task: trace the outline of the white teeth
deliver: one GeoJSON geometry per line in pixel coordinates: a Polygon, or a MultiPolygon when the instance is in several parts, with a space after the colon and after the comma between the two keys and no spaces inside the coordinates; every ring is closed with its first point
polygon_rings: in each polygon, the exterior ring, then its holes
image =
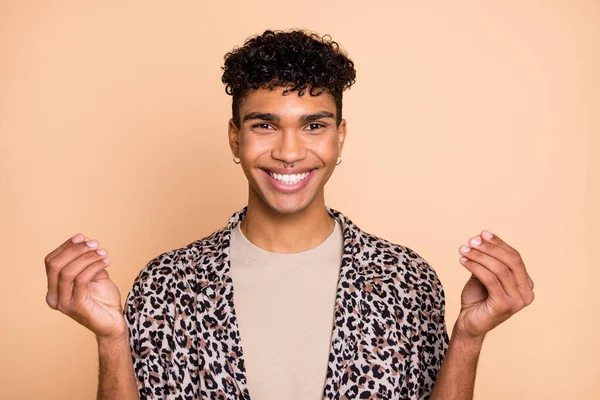
{"type": "Polygon", "coordinates": [[[270,172],[271,177],[275,179],[284,183],[290,184],[294,184],[299,182],[305,179],[309,174],[309,172],[301,174],[279,174],[270,172]]]}

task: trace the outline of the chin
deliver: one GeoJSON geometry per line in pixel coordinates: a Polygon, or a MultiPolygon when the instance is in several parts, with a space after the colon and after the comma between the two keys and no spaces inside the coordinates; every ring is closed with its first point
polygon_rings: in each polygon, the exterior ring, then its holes
{"type": "Polygon", "coordinates": [[[309,197],[306,196],[290,195],[289,196],[267,192],[267,193],[262,192],[259,196],[259,200],[263,203],[264,207],[269,209],[276,213],[286,215],[295,214],[301,212],[308,207],[315,200],[315,196],[309,197]]]}
{"type": "Polygon", "coordinates": [[[264,204],[274,211],[281,214],[293,214],[301,212],[309,206],[310,202],[306,201],[269,201],[264,204]]]}

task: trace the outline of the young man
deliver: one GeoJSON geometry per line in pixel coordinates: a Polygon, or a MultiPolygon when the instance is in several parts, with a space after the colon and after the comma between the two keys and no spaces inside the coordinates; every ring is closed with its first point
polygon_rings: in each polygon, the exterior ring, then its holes
{"type": "Polygon", "coordinates": [[[457,400],[472,398],[476,366],[485,333],[533,301],[533,284],[517,251],[489,231],[483,231],[458,250],[464,255],[459,261],[473,274],[462,292],[462,308],[450,339],[446,333],[444,289],[432,267],[413,250],[367,233],[340,212],[325,205],[324,186],[340,161],[347,128],[342,115],[342,92],[355,82],[354,63],[330,40],[302,31],[280,32],[267,31],[226,55],[223,77],[227,93],[233,96],[229,135],[231,149],[249,182],[248,206],[233,214],[226,226],[182,248],[163,253],[148,263],[137,277],[122,309],[119,292],[106,273],[107,253],[95,242],[79,233],[48,255],[45,260],[48,279],[47,303],[78,321],[96,334],[100,358],[99,399],[305,399],[351,399],[356,398],[457,400]]]}

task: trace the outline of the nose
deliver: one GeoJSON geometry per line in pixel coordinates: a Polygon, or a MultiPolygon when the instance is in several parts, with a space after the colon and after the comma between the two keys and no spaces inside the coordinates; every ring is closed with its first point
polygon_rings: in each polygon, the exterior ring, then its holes
{"type": "Polygon", "coordinates": [[[278,140],[273,150],[273,158],[281,160],[289,163],[303,159],[306,151],[303,140],[298,133],[293,130],[282,130],[278,136],[278,140]]]}

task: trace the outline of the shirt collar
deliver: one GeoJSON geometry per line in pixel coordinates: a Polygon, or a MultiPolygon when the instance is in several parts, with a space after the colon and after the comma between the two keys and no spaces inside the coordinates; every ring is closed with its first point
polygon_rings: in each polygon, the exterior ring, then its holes
{"type": "MultiPolygon", "coordinates": [[[[340,223],[343,234],[343,251],[335,304],[335,310],[330,352],[329,370],[325,384],[334,391],[340,387],[346,368],[355,357],[360,329],[356,325],[358,316],[362,311],[363,298],[361,293],[367,284],[368,279],[383,273],[380,268],[368,267],[373,264],[365,252],[373,237],[364,233],[348,218],[337,210],[326,207],[328,213],[340,223]]],[[[229,262],[231,231],[245,218],[247,206],[232,215],[226,227],[214,232],[204,241],[195,261],[196,281],[195,290],[198,296],[198,321],[203,321],[202,346],[209,348],[226,345],[230,348],[241,349],[239,330],[235,316],[233,288],[229,262]]],[[[247,393],[244,364],[238,358],[228,354],[222,354],[217,362],[228,366],[232,374],[232,380],[240,393],[247,393]]]]}
{"type": "MultiPolygon", "coordinates": [[[[335,209],[326,206],[326,210],[330,216],[336,219],[340,224],[343,235],[343,257],[352,257],[352,262],[350,265],[354,271],[358,276],[366,276],[373,278],[385,276],[385,272],[379,268],[370,266],[365,255],[365,248],[369,243],[369,235],[363,231],[349,218],[341,212],[335,209]]],[[[246,206],[233,214],[229,219],[226,227],[221,230],[222,235],[220,238],[221,250],[225,252],[229,258],[229,246],[231,238],[231,232],[237,225],[243,221],[246,215],[248,207],[246,206]]]]}

